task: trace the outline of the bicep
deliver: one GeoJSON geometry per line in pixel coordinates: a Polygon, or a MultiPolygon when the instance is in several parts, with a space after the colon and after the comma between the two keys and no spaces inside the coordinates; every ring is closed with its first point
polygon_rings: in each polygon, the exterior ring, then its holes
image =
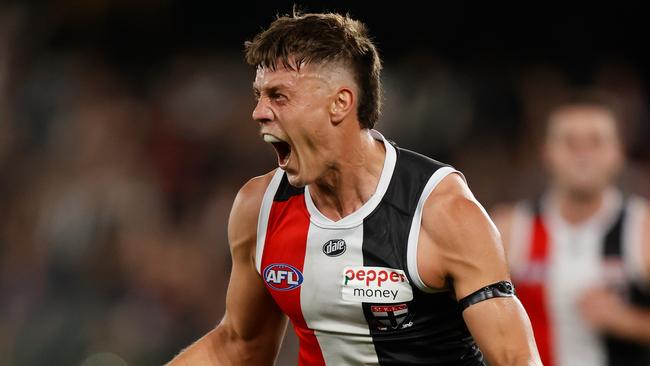
{"type": "Polygon", "coordinates": [[[215,335],[212,339],[211,345],[219,364],[243,364],[272,365],[276,357],[286,328],[287,320],[264,287],[254,267],[236,253],[233,257],[233,263],[230,280],[226,297],[226,312],[223,319],[216,329],[215,335]]]}
{"type": "Polygon", "coordinates": [[[228,226],[228,235],[232,259],[232,266],[229,284],[226,297],[226,313],[220,327],[226,331],[226,336],[246,346],[247,352],[251,350],[265,362],[274,359],[286,328],[287,320],[269,293],[256,269],[254,261],[257,231],[257,219],[261,202],[260,193],[251,194],[251,188],[245,186],[235,199],[228,226]]]}
{"type": "MultiPolygon", "coordinates": [[[[461,299],[486,286],[509,279],[509,275],[504,251],[498,230],[483,208],[473,196],[463,181],[451,177],[438,193],[430,198],[427,203],[428,215],[424,218],[423,227],[428,238],[426,247],[431,248],[428,259],[438,264],[440,273],[452,281],[457,299],[461,299]]],[[[482,350],[486,352],[488,359],[498,365],[509,364],[513,360],[527,360],[526,364],[536,364],[537,353],[529,320],[520,302],[514,297],[497,297],[478,302],[463,310],[463,316],[471,332],[482,350]]],[[[420,274],[426,276],[431,273],[420,274]]]]}
{"type": "Polygon", "coordinates": [[[466,210],[466,219],[459,227],[453,239],[457,243],[453,246],[458,250],[450,252],[450,257],[456,259],[449,261],[448,271],[455,284],[456,293],[459,299],[464,297],[484,286],[504,280],[509,280],[509,276],[505,253],[498,230],[489,218],[486,212],[480,207],[479,203],[473,200],[469,200],[460,204],[469,206],[466,210]]]}
{"type": "MultiPolygon", "coordinates": [[[[427,239],[422,253],[428,262],[435,263],[437,268],[431,268],[432,271],[438,271],[438,275],[452,280],[457,298],[461,299],[484,286],[509,279],[509,275],[504,251],[499,232],[481,205],[477,202],[466,188],[457,186],[462,183],[456,180],[451,180],[451,184],[457,185],[449,192],[429,198],[425,210],[425,215],[423,225],[424,231],[423,236],[427,239]]],[[[425,271],[423,277],[434,275],[425,271]]]]}
{"type": "Polygon", "coordinates": [[[250,258],[243,258],[237,259],[233,258],[233,264],[226,299],[226,313],[224,321],[228,323],[239,336],[245,340],[252,340],[257,337],[270,341],[282,336],[286,323],[285,317],[266,289],[250,258]]]}

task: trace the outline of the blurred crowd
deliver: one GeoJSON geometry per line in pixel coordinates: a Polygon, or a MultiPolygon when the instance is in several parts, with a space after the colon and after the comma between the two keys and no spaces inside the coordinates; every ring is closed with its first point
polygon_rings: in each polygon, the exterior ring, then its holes
{"type": "MultiPolygon", "coordinates": [[[[222,316],[230,263],[226,232],[229,210],[238,188],[249,178],[274,168],[275,156],[257,135],[257,127],[250,117],[254,102],[251,90],[253,70],[244,63],[241,52],[217,49],[211,52],[177,50],[144,76],[124,71],[94,49],[53,47],[30,43],[31,52],[26,55],[23,42],[32,27],[20,6],[0,6],[0,365],[135,365],[160,364],[214,326],[222,316]]],[[[383,117],[376,128],[403,146],[455,165],[466,174],[471,188],[485,205],[537,195],[544,184],[537,148],[547,109],[576,83],[563,69],[539,62],[512,69],[468,69],[431,53],[413,53],[387,58],[384,73],[385,100],[383,117]]],[[[648,92],[641,70],[621,59],[597,64],[582,83],[604,89],[618,97],[625,114],[624,130],[630,159],[621,184],[628,190],[650,198],[650,134],[648,92]]],[[[292,364],[294,355],[287,351],[278,364],[292,364]]]]}

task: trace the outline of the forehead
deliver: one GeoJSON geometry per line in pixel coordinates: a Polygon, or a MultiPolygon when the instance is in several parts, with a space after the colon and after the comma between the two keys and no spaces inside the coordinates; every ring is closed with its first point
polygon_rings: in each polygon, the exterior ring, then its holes
{"type": "Polygon", "coordinates": [[[295,70],[284,67],[280,65],[274,69],[267,67],[258,67],[255,73],[255,81],[253,82],[253,86],[260,89],[271,86],[283,85],[289,87],[298,85],[307,81],[318,80],[324,79],[322,71],[313,66],[306,64],[295,70]]]}
{"type": "Polygon", "coordinates": [[[256,89],[261,89],[273,86],[290,86],[295,85],[299,78],[299,72],[282,67],[275,69],[260,66],[256,70],[255,80],[252,86],[256,89]]]}
{"type": "Polygon", "coordinates": [[[617,123],[612,113],[602,106],[574,106],[564,107],[553,113],[550,119],[548,129],[549,135],[568,134],[596,134],[617,135],[617,123]]]}
{"type": "Polygon", "coordinates": [[[304,85],[321,86],[330,86],[337,82],[344,74],[340,71],[336,65],[322,64],[324,65],[306,63],[301,65],[300,68],[294,69],[284,67],[281,62],[278,62],[278,67],[274,69],[267,67],[257,67],[253,88],[257,90],[280,87],[293,88],[299,87],[304,85]]]}

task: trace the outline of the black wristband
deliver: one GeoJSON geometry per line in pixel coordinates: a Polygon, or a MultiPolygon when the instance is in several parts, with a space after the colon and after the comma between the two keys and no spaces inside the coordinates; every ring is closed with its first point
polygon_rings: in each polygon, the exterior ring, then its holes
{"type": "Polygon", "coordinates": [[[491,298],[500,297],[511,297],[515,296],[515,291],[514,287],[511,282],[507,281],[501,281],[484,287],[458,301],[461,307],[461,311],[463,311],[468,307],[477,303],[491,298]]]}

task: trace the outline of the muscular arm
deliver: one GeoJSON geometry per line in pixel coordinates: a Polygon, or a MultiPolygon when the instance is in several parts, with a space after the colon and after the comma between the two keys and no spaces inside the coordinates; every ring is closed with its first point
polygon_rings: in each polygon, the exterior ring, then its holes
{"type": "MultiPolygon", "coordinates": [[[[461,299],[486,285],[509,279],[505,256],[498,231],[460,176],[453,174],[444,179],[434,191],[425,204],[420,243],[418,247],[418,266],[421,277],[427,286],[441,288],[447,279],[452,279],[456,298],[461,299]]],[[[470,331],[481,349],[492,365],[541,365],[529,320],[522,306],[515,296],[485,300],[464,309],[463,316],[470,331]]]]}
{"type": "Polygon", "coordinates": [[[271,173],[261,177],[255,178],[247,183],[239,192],[234,202],[228,226],[228,234],[232,258],[232,270],[226,298],[226,314],[218,326],[184,351],[168,364],[169,366],[248,365],[273,365],[286,327],[287,321],[266,290],[256,270],[254,262],[255,253],[257,220],[263,195],[272,175],[271,173]]]}

